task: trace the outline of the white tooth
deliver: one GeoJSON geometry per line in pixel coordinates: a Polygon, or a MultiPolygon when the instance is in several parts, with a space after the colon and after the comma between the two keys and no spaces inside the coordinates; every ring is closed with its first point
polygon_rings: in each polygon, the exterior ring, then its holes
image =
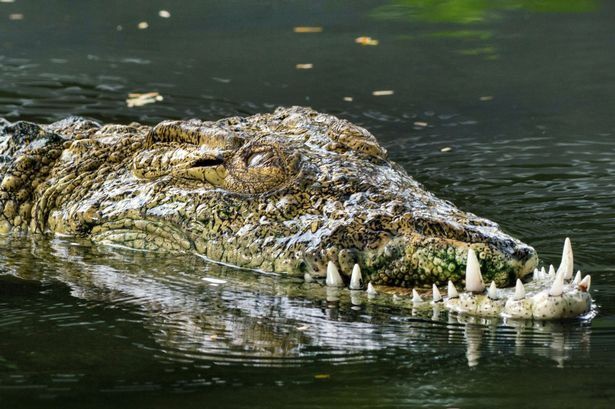
{"type": "Polygon", "coordinates": [[[432,294],[433,302],[438,302],[442,300],[442,297],[438,288],[434,283],[432,286],[432,294]]]}
{"type": "Polygon", "coordinates": [[[458,298],[459,296],[457,291],[453,283],[449,279],[448,284],[447,295],[449,299],[458,298]]]}
{"type": "Polygon", "coordinates": [[[534,274],[533,276],[534,280],[539,280],[543,279],[542,273],[541,270],[537,269],[534,270],[534,274]]]}
{"type": "Polygon", "coordinates": [[[341,276],[339,273],[337,268],[333,262],[329,260],[327,268],[326,281],[326,286],[339,287],[343,286],[343,281],[341,276]]]}
{"type": "Polygon", "coordinates": [[[581,271],[577,271],[577,272],[574,279],[572,284],[575,286],[579,284],[580,283],[582,278],[581,275],[581,271]]]}
{"type": "Polygon", "coordinates": [[[565,240],[562,256],[562,259],[559,267],[557,271],[559,274],[560,270],[563,274],[565,280],[569,280],[572,279],[573,273],[573,253],[570,240],[568,237],[565,240]]]}
{"type": "Polygon", "coordinates": [[[423,299],[421,297],[415,289],[412,290],[412,296],[413,294],[412,300],[413,304],[418,304],[423,303],[423,299]]]}
{"type": "Polygon", "coordinates": [[[515,292],[513,298],[514,300],[518,301],[524,299],[526,294],[525,293],[525,289],[523,284],[520,279],[517,279],[515,288],[515,292]]]}
{"type": "Polygon", "coordinates": [[[541,268],[541,273],[544,279],[545,277],[546,279],[547,272],[544,266],[542,267],[541,268]]]}
{"type": "Polygon", "coordinates": [[[353,268],[353,269],[350,282],[349,287],[352,290],[359,290],[363,287],[363,283],[362,276],[360,268],[358,264],[355,264],[353,268]]]}
{"type": "Polygon", "coordinates": [[[553,265],[551,265],[549,266],[548,275],[550,277],[554,277],[556,273],[553,265]]]}
{"type": "Polygon", "coordinates": [[[579,289],[584,292],[589,292],[589,291],[591,284],[591,277],[590,275],[586,275],[581,281],[578,285],[579,289]]]}
{"type": "Polygon", "coordinates": [[[563,287],[564,283],[563,278],[563,274],[556,274],[556,275],[552,285],[549,291],[549,295],[554,296],[560,296],[563,292],[563,287]]]}
{"type": "Polygon", "coordinates": [[[497,288],[494,281],[492,281],[488,289],[487,294],[489,298],[495,300],[498,298],[497,295],[497,288]]]}
{"type": "Polygon", "coordinates": [[[482,292],[486,289],[485,288],[480,270],[480,266],[477,258],[475,253],[473,249],[468,249],[467,263],[466,270],[466,291],[475,293],[482,292]]]}
{"type": "Polygon", "coordinates": [[[368,295],[376,295],[377,293],[373,286],[371,282],[369,282],[366,291],[368,295]]]}

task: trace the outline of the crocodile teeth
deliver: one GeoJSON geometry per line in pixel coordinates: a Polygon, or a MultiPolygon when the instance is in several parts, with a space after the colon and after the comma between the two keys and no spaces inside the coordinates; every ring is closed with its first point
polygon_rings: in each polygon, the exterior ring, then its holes
{"type": "Polygon", "coordinates": [[[480,270],[480,266],[474,250],[472,249],[468,249],[467,263],[466,270],[466,291],[476,293],[483,292],[485,288],[480,270]]]}
{"type": "Polygon", "coordinates": [[[556,275],[552,285],[549,291],[549,295],[552,296],[560,296],[563,292],[564,281],[563,274],[560,273],[556,274],[556,275]]]}
{"type": "Polygon", "coordinates": [[[487,294],[488,298],[495,300],[498,298],[497,293],[497,288],[494,281],[492,281],[487,291],[487,294]]]}
{"type": "Polygon", "coordinates": [[[515,288],[515,292],[513,298],[514,300],[518,301],[524,299],[526,295],[524,286],[520,279],[517,279],[515,288]]]}
{"type": "Polygon", "coordinates": [[[540,272],[541,270],[541,274],[544,280],[545,277],[546,279],[547,273],[547,272],[544,266],[542,266],[540,272]]]}
{"type": "Polygon", "coordinates": [[[580,283],[582,279],[581,276],[581,271],[577,271],[577,272],[575,276],[572,284],[575,286],[579,284],[580,283]]]}
{"type": "Polygon", "coordinates": [[[567,237],[565,240],[562,256],[562,259],[559,267],[557,271],[558,273],[563,272],[564,280],[568,280],[572,279],[573,275],[573,253],[570,239],[567,237]]]}
{"type": "Polygon", "coordinates": [[[432,289],[432,294],[433,302],[438,302],[442,300],[442,297],[438,288],[435,284],[433,284],[432,289]]]}
{"type": "Polygon", "coordinates": [[[343,286],[343,281],[341,276],[337,268],[333,262],[329,260],[327,267],[326,282],[326,286],[339,287],[343,286]]]}
{"type": "Polygon", "coordinates": [[[459,296],[457,291],[453,283],[449,280],[448,282],[447,295],[449,299],[458,298],[459,296]]]}
{"type": "Polygon", "coordinates": [[[550,277],[555,277],[555,275],[556,273],[553,265],[551,265],[549,266],[548,275],[550,277]]]}
{"type": "Polygon", "coordinates": [[[578,287],[581,291],[586,292],[588,292],[590,288],[591,284],[591,277],[592,276],[588,275],[583,278],[578,285],[578,287]]]}
{"type": "Polygon", "coordinates": [[[419,304],[423,302],[423,300],[416,290],[414,288],[412,291],[412,300],[413,304],[419,304]]]}
{"type": "Polygon", "coordinates": [[[544,279],[544,277],[541,270],[537,269],[534,270],[534,274],[533,276],[535,280],[539,280],[544,279]]]}
{"type": "Polygon", "coordinates": [[[363,283],[362,276],[360,268],[358,264],[355,264],[353,268],[353,269],[350,282],[349,287],[352,290],[359,290],[363,287],[363,283]]]}
{"type": "Polygon", "coordinates": [[[377,293],[371,282],[369,282],[366,291],[368,295],[376,295],[377,293]]]}

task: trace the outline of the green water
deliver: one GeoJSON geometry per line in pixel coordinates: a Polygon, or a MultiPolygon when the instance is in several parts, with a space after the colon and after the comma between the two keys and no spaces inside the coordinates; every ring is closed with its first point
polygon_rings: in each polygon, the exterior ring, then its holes
{"type": "Polygon", "coordinates": [[[207,119],[269,111],[279,105],[305,105],[349,119],[369,129],[389,150],[390,155],[431,191],[465,209],[496,221],[507,231],[534,246],[545,261],[557,262],[564,236],[572,237],[577,267],[591,274],[598,315],[593,320],[530,324],[472,321],[415,315],[401,303],[371,302],[363,296],[357,305],[344,293],[338,302],[328,302],[324,287],[215,265],[194,256],[149,254],[99,247],[72,238],[0,238],[0,407],[45,407],[236,407],[265,408],[288,407],[569,408],[615,406],[615,193],[615,3],[604,0],[523,0],[255,1],[17,1],[0,4],[0,117],[47,122],[77,114],[105,122],[153,124],[161,120],[194,117],[207,119]],[[130,92],[159,91],[164,101],[129,109],[124,102],[130,92]],[[362,46],[354,42],[361,35],[378,40],[377,46],[362,46]],[[294,33],[295,26],[323,27],[319,33],[294,33]],[[372,96],[378,89],[395,91],[389,96],[372,96]],[[162,9],[170,11],[170,19],[157,16],[162,9]],[[312,64],[312,69],[297,69],[295,64],[312,64]],[[141,21],[148,21],[148,29],[136,28],[141,21]]]}

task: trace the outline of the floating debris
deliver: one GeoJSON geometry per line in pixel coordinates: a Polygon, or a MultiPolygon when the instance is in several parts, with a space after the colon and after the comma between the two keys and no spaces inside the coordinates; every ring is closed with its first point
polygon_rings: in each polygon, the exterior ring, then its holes
{"type": "Polygon", "coordinates": [[[149,26],[149,24],[145,21],[143,21],[138,23],[138,28],[144,30],[142,29],[147,29],[149,26]]]}
{"type": "Polygon", "coordinates": [[[293,31],[296,33],[319,33],[323,31],[323,28],[318,26],[296,26],[298,27],[294,27],[293,31]]]}
{"type": "Polygon", "coordinates": [[[377,46],[379,43],[379,41],[370,37],[366,36],[360,36],[362,37],[358,37],[355,39],[355,43],[365,46],[377,46]]]}
{"type": "Polygon", "coordinates": [[[218,77],[211,77],[211,79],[217,82],[224,83],[230,83],[231,81],[231,79],[218,77]]]}
{"type": "Polygon", "coordinates": [[[481,101],[489,101],[493,100],[494,97],[492,96],[482,96],[478,99],[481,101]]]}
{"type": "Polygon", "coordinates": [[[373,91],[372,94],[374,96],[389,96],[394,94],[394,91],[392,90],[375,90],[377,91],[373,91]]]}
{"type": "Polygon", "coordinates": [[[415,124],[413,125],[420,127],[427,127],[428,125],[428,123],[426,122],[417,121],[413,123],[415,124]]]}
{"type": "Polygon", "coordinates": [[[302,64],[296,64],[296,69],[300,69],[305,70],[314,68],[312,63],[304,63],[302,64]]]}
{"type": "Polygon", "coordinates": [[[444,147],[439,150],[442,152],[448,152],[452,151],[452,148],[450,147],[444,147]]]}
{"type": "Polygon", "coordinates": [[[328,379],[332,376],[329,374],[317,374],[313,376],[315,377],[313,378],[318,379],[328,379]]]}
{"type": "Polygon", "coordinates": [[[353,101],[353,97],[347,96],[342,99],[347,102],[351,102],[353,101]]]}
{"type": "Polygon", "coordinates": [[[0,3],[14,3],[15,0],[0,0],[0,3]]]}
{"type": "Polygon", "coordinates": [[[24,16],[23,14],[19,13],[13,13],[9,15],[9,19],[15,21],[19,20],[23,20],[24,16]]]}
{"type": "Polygon", "coordinates": [[[171,13],[169,11],[165,10],[160,10],[158,14],[160,18],[169,18],[171,17],[171,13]]]}
{"type": "Polygon", "coordinates": [[[122,25],[117,25],[116,27],[116,31],[122,31],[123,29],[122,25]]]}
{"type": "Polygon", "coordinates": [[[158,102],[163,100],[163,97],[157,92],[150,92],[148,93],[130,93],[126,99],[126,103],[129,108],[142,106],[148,104],[158,102]]]}

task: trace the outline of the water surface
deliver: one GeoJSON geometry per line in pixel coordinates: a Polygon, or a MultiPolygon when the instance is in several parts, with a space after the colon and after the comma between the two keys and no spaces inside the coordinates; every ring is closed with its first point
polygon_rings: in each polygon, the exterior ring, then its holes
{"type": "Polygon", "coordinates": [[[189,255],[155,255],[92,246],[86,241],[67,238],[0,238],[0,404],[7,407],[138,407],[476,407],[614,407],[615,345],[615,197],[615,100],[614,3],[605,1],[578,0],[422,1],[181,1],[88,1],[0,2],[0,116],[13,120],[52,121],[76,114],[104,122],[156,124],[159,120],[195,117],[207,119],[269,111],[280,105],[304,105],[351,120],[369,129],[389,150],[390,156],[433,192],[465,209],[499,222],[505,230],[534,246],[546,261],[557,262],[564,236],[572,237],[577,267],[591,274],[598,315],[591,321],[520,324],[413,315],[406,303],[378,302],[341,293],[337,302],[327,301],[326,289],[318,285],[218,266],[189,255]],[[165,100],[140,107],[127,108],[128,93],[158,91],[165,100]],[[378,40],[377,46],[362,46],[354,42],[361,35],[378,40]],[[323,27],[318,33],[294,33],[296,26],[323,27]],[[373,96],[379,90],[393,90],[392,96],[373,96]],[[171,18],[159,18],[159,10],[169,10],[171,18]],[[296,64],[312,64],[312,69],[297,69],[296,64]]]}

